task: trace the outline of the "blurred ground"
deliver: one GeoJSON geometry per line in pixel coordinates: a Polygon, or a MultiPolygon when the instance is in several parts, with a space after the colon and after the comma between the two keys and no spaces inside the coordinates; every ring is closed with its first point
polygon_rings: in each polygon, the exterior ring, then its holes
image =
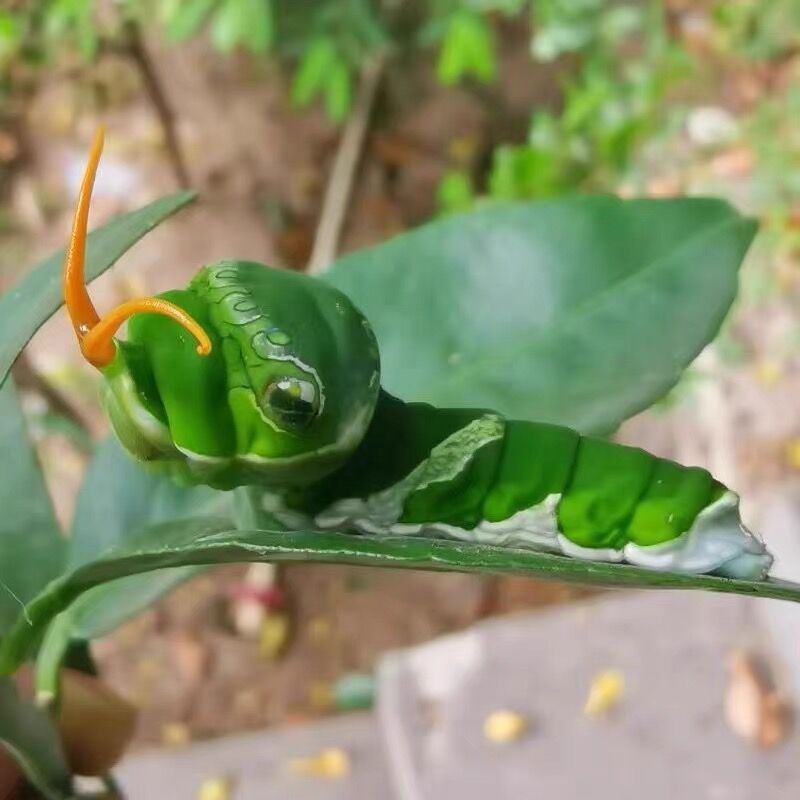
{"type": "Polygon", "coordinates": [[[282,571],[289,597],[293,631],[284,657],[275,660],[263,658],[258,642],[235,635],[226,613],[226,591],[241,580],[244,568],[220,568],[188,584],[144,614],[95,645],[94,651],[104,675],[140,706],[139,743],[182,740],[185,735],[197,738],[278,723],[297,724],[324,713],[319,696],[326,686],[349,672],[371,672],[382,652],[428,640],[446,632],[462,629],[489,613],[502,613],[569,600],[582,592],[561,585],[413,572],[319,566],[291,566],[282,571]]]}
{"type": "MultiPolygon", "coordinates": [[[[300,566],[284,571],[293,617],[293,635],[285,658],[267,663],[255,643],[234,635],[227,613],[226,591],[241,580],[242,568],[222,568],[197,579],[94,647],[107,680],[142,706],[139,744],[207,736],[280,722],[296,722],[318,713],[314,688],[352,670],[371,671],[382,652],[464,627],[485,616],[569,601],[577,595],[575,589],[526,581],[300,566]]],[[[165,51],[156,40],[148,47],[175,123],[191,185],[202,192],[202,201],[152,234],[93,286],[97,304],[106,307],[129,295],[156,292],[185,283],[201,263],[220,258],[246,258],[301,269],[310,253],[337,134],[317,113],[290,110],[280,76],[258,74],[248,62],[216,57],[201,41],[165,51]]],[[[107,157],[93,212],[93,225],[176,188],[175,158],[165,146],[164,128],[138,77],[121,61],[109,58],[86,70],[81,80],[55,74],[28,100],[20,124],[4,134],[12,144],[11,175],[2,190],[15,223],[0,230],[0,291],[12,283],[27,265],[61,245],[69,228],[70,206],[91,133],[101,117],[109,126],[107,157]]],[[[368,245],[430,217],[438,179],[453,164],[477,170],[497,142],[524,138],[530,109],[559,102],[554,70],[530,64],[527,36],[510,25],[503,33],[501,80],[494,101],[463,89],[440,89],[430,81],[428,64],[410,64],[382,89],[342,240],[342,250],[368,245]]],[[[800,465],[791,448],[799,437],[797,356],[773,355],[793,323],[793,306],[775,293],[736,317],[736,325],[750,357],[731,364],[714,351],[703,358],[691,386],[669,407],[643,415],[624,426],[620,437],[661,454],[704,465],[743,489],[772,481],[800,465]]],[[[752,190],[752,161],[730,149],[707,150],[685,136],[642,157],[647,194],[712,192],[762,214],[752,190]]],[[[93,401],[92,374],[76,365],[72,337],[62,316],[50,322],[28,349],[31,363],[71,396],[96,435],[105,427],[93,401]]],[[[61,436],[40,426],[40,448],[62,519],[68,519],[85,458],[61,436]]],[[[760,75],[741,69],[715,77],[726,106],[738,113],[769,83],[760,75]]],[[[758,275],[770,253],[756,247],[744,277],[758,275]]]]}
{"type": "Polygon", "coordinates": [[[311,725],[233,736],[184,748],[144,752],[127,758],[116,773],[131,798],[152,797],[167,786],[174,800],[202,797],[202,786],[225,784],[237,800],[256,800],[268,785],[270,798],[435,800],[439,798],[513,798],[537,796],[670,800],[676,796],[715,800],[779,800],[793,795],[800,773],[795,753],[800,735],[789,723],[785,703],[788,684],[760,615],[769,603],[747,598],[692,592],[640,592],[611,596],[540,613],[487,621],[465,631],[383,656],[377,671],[377,706],[373,715],[349,715],[311,725]],[[747,663],[753,652],[779,686],[778,695],[758,695],[743,664],[747,663]],[[602,676],[614,675],[618,688],[603,705],[588,702],[602,676]],[[778,697],[771,719],[763,718],[766,696],[778,697]]]}

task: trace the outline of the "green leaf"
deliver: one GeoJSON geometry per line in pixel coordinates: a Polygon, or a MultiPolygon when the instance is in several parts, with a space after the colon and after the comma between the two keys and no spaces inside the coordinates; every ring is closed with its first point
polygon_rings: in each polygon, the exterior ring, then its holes
{"type": "Polygon", "coordinates": [[[257,54],[267,52],[272,44],[274,32],[274,22],[272,4],[269,0],[257,0],[254,5],[250,8],[242,40],[250,51],[257,54]]]}
{"type": "Polygon", "coordinates": [[[0,602],[0,637],[17,617],[23,604],[27,602],[63,570],[65,556],[65,542],[60,533],[37,460],[29,441],[13,381],[8,379],[0,389],[0,452],[7,461],[0,484],[0,602]]]}
{"type": "Polygon", "coordinates": [[[326,36],[322,36],[315,39],[306,50],[294,75],[291,90],[292,103],[298,107],[304,107],[310,104],[318,95],[322,96],[328,118],[335,122],[340,122],[346,117],[350,109],[352,100],[352,80],[348,63],[338,51],[334,40],[326,36]]]}
{"type": "Polygon", "coordinates": [[[125,577],[99,586],[83,595],[75,604],[70,626],[70,640],[90,641],[111,632],[126,621],[140,613],[180,585],[206,570],[207,566],[193,566],[177,567],[125,577]]]}
{"type": "Polygon", "coordinates": [[[84,60],[89,61],[96,55],[99,44],[99,34],[94,19],[94,4],[83,0],[53,0],[44,15],[44,29],[45,35],[54,46],[62,46],[66,42],[74,43],[84,60]]]}
{"type": "Polygon", "coordinates": [[[324,278],[348,294],[371,322],[380,344],[383,388],[406,401],[425,401],[440,407],[487,407],[512,418],[555,422],[588,433],[607,432],[666,393],[693,359],[715,335],[737,291],[737,271],[756,229],[755,222],[736,213],[727,203],[715,199],[639,200],[623,201],[613,197],[578,197],[532,203],[498,205],[430,223],[381,245],[347,255],[324,278]]]}
{"type": "Polygon", "coordinates": [[[18,18],[9,11],[0,10],[0,66],[4,66],[15,54],[22,40],[22,27],[18,18]]]}
{"type": "Polygon", "coordinates": [[[494,152],[492,168],[489,178],[489,194],[496,199],[510,200],[546,197],[561,189],[558,159],[555,154],[529,145],[522,145],[514,147],[506,146],[497,148],[494,152]]]}
{"type": "MultiPolygon", "coordinates": [[[[150,526],[167,521],[178,521],[197,516],[226,516],[232,525],[231,493],[216,491],[207,487],[182,487],[168,478],[149,471],[130,457],[114,438],[109,438],[99,449],[89,468],[78,498],[67,563],[72,569],[90,561],[111,548],[123,546],[150,526]]],[[[131,577],[102,586],[82,598],[79,610],[73,616],[73,638],[90,639],[108,632],[199,571],[195,568],[180,567],[158,573],[131,577]]]]}
{"type": "Polygon", "coordinates": [[[170,14],[166,21],[166,31],[168,39],[172,41],[181,41],[189,38],[196,34],[207,18],[215,4],[217,0],[183,0],[174,5],[170,10],[170,14]]]}
{"type": "Polygon", "coordinates": [[[475,203],[475,195],[470,176],[466,172],[458,170],[451,170],[443,176],[438,186],[436,195],[437,205],[440,213],[447,214],[462,212],[470,208],[475,203]]]}
{"type": "Polygon", "coordinates": [[[333,533],[276,531],[272,530],[231,531],[224,519],[205,519],[166,524],[150,529],[141,540],[115,550],[53,581],[27,608],[27,618],[21,618],[0,645],[0,673],[11,673],[21,664],[46,626],[85,592],[102,583],[130,575],[181,565],[197,565],[260,561],[269,562],[317,562],[416,569],[516,575],[605,586],[700,589],[800,602],[800,584],[773,579],[762,581],[736,580],[706,575],[692,576],[664,573],[619,564],[585,561],[555,555],[446,540],[398,536],[378,537],[333,533]]]}
{"type": "Polygon", "coordinates": [[[340,122],[344,120],[349,112],[351,105],[351,81],[350,72],[345,62],[339,58],[327,76],[324,93],[326,114],[331,121],[340,122]]]}
{"type": "Polygon", "coordinates": [[[18,763],[28,779],[41,793],[46,800],[68,800],[73,797],[71,776],[56,728],[47,714],[19,696],[12,682],[7,678],[0,678],[0,740],[18,763]]]}
{"type": "Polygon", "coordinates": [[[243,33],[243,4],[238,0],[224,0],[215,13],[211,23],[210,33],[212,42],[216,49],[226,53],[231,51],[238,43],[243,33]]]}
{"type": "Polygon", "coordinates": [[[189,487],[181,486],[167,477],[149,470],[126,453],[114,437],[109,437],[98,449],[89,467],[78,497],[70,541],[68,565],[73,568],[93,560],[111,547],[124,546],[130,538],[146,527],[162,522],[200,516],[229,514],[232,494],[214,490],[206,486],[189,487]]]}
{"type": "MultiPolygon", "coordinates": [[[[149,471],[123,451],[115,438],[109,438],[97,451],[82,485],[78,499],[67,560],[69,568],[75,568],[116,547],[124,547],[129,539],[139,536],[154,524],[206,515],[226,515],[232,526],[231,493],[218,492],[207,487],[183,487],[164,476],[149,471]]],[[[36,677],[37,692],[54,698],[58,688],[58,672],[71,640],[89,640],[109,632],[200,571],[202,567],[190,566],[131,576],[105,584],[87,592],[49,628],[37,658],[36,677]]]]}
{"type": "Polygon", "coordinates": [[[490,82],[495,77],[496,67],[492,31],[486,20],[481,15],[466,9],[461,9],[451,16],[443,40],[437,63],[437,77],[444,86],[452,85],[471,75],[482,82],[490,82]]]}
{"type": "Polygon", "coordinates": [[[338,59],[335,45],[329,37],[319,37],[311,43],[304,53],[293,79],[291,90],[292,101],[296,107],[303,107],[309,104],[319,92],[323,91],[329,70],[334,66],[338,59]]]}
{"type": "MultiPolygon", "coordinates": [[[[39,328],[63,304],[61,274],[65,251],[59,251],[37,266],[14,287],[0,298],[0,386],[4,382],[11,366],[23,348],[39,328]]],[[[153,202],[142,208],[114,219],[88,237],[86,271],[87,280],[92,280],[108,269],[143,236],[165,219],[191,202],[195,196],[193,192],[181,192],[153,202]]]]}

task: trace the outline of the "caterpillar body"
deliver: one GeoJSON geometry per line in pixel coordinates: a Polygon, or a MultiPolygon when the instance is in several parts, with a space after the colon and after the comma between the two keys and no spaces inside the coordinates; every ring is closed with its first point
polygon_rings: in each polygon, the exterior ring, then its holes
{"type": "Polygon", "coordinates": [[[570,429],[542,423],[508,420],[490,411],[440,408],[401,401],[381,390],[378,347],[369,322],[341,292],[317,279],[248,262],[228,261],[204,266],[187,288],[123,304],[101,320],[87,295],[83,278],[83,259],[90,195],[102,143],[101,133],[95,141],[79,201],[64,273],[65,301],[84,356],[104,374],[103,404],[119,440],[133,456],[186,482],[230,489],[240,485],[262,486],[265,506],[288,528],[350,531],[374,535],[442,536],[478,543],[530,548],[598,561],[625,562],[657,570],[757,579],[766,577],[773,559],[761,541],[742,525],[737,496],[702,469],[682,466],[637,449],[583,436],[570,429]],[[127,341],[116,341],[114,333],[130,317],[127,341]]]}
{"type": "Polygon", "coordinates": [[[528,548],[596,561],[623,562],[662,571],[754,578],[765,577],[773,560],[762,541],[741,524],[738,496],[701,468],[684,466],[638,449],[580,435],[571,429],[544,423],[508,420],[489,412],[438,409],[425,404],[406,404],[382,392],[373,422],[358,450],[342,469],[307,489],[283,493],[282,503],[271,508],[288,527],[351,530],[374,535],[419,535],[442,536],[476,543],[528,548]],[[364,475],[372,476],[365,486],[364,475]]]}

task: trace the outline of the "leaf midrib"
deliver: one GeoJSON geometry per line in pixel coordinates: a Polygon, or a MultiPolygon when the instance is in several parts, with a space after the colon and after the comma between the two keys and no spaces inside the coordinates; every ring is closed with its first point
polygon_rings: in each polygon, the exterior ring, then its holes
{"type": "Polygon", "coordinates": [[[30,622],[20,617],[0,645],[0,670],[5,673],[13,671],[27,655],[37,636],[56,616],[90,589],[114,579],[169,567],[249,561],[310,561],[451,571],[511,574],[612,586],[656,588],[702,589],[782,599],[800,602],[800,585],[778,580],[746,581],[705,575],[691,576],[653,571],[620,564],[609,565],[538,552],[415,537],[376,537],[339,533],[295,532],[261,530],[233,531],[221,520],[195,520],[207,530],[185,546],[172,544],[110,553],[52,581],[27,607],[30,622]]]}

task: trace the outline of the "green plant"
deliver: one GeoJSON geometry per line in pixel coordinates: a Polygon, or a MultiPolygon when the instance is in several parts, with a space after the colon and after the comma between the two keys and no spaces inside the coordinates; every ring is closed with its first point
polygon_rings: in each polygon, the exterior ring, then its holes
{"type": "Polygon", "coordinates": [[[272,44],[274,24],[272,3],[268,0],[253,2],[249,0],[190,0],[186,2],[169,2],[160,4],[158,8],[168,39],[178,41],[194,35],[202,25],[208,23],[209,37],[217,50],[227,53],[240,46],[254,53],[265,53],[272,44]]]}
{"type": "MultiPolygon", "coordinates": [[[[580,59],[576,70],[563,79],[563,104],[558,112],[536,109],[532,115],[527,142],[501,145],[495,149],[487,183],[487,198],[502,201],[553,196],[580,188],[613,189],[624,176],[641,144],[665,125],[666,112],[664,106],[669,88],[690,73],[691,60],[687,52],[668,36],[661,0],[644,3],[612,3],[607,0],[549,0],[533,4],[533,35],[530,49],[535,60],[543,64],[572,53],[580,59]]],[[[441,194],[440,209],[451,212],[446,194],[441,194]]]]}
{"type": "Polygon", "coordinates": [[[485,19],[473,11],[463,9],[452,14],[449,20],[442,44],[437,65],[437,76],[442,85],[454,85],[469,76],[483,82],[489,82],[494,78],[496,69],[491,29],[485,19]]]}
{"type": "Polygon", "coordinates": [[[225,55],[241,49],[257,57],[275,56],[293,67],[291,96],[298,108],[320,99],[330,119],[339,123],[350,111],[353,77],[364,62],[380,51],[412,51],[422,48],[439,47],[437,75],[447,86],[471,77],[484,82],[492,80],[496,69],[489,13],[519,14],[527,4],[522,0],[428,0],[415,4],[386,5],[376,0],[168,0],[122,0],[114,6],[113,13],[100,15],[94,4],[83,0],[47,0],[42,3],[23,3],[14,10],[0,12],[0,74],[7,82],[16,59],[34,66],[76,52],[87,62],[106,46],[113,50],[126,40],[130,24],[146,30],[158,26],[169,43],[178,43],[197,36],[207,36],[215,49],[225,55]]]}
{"type": "Polygon", "coordinates": [[[5,71],[12,66],[14,59],[19,58],[34,66],[44,62],[61,52],[76,52],[86,60],[93,58],[98,50],[100,33],[95,21],[93,4],[82,0],[47,0],[41,3],[22,3],[10,10],[0,11],[0,70],[5,71]]]}
{"type": "Polygon", "coordinates": [[[790,53],[797,43],[797,31],[800,24],[800,7],[792,0],[744,0],[734,3],[719,1],[712,4],[711,13],[713,42],[719,51],[735,58],[744,58],[756,61],[768,61],[790,53]]]}
{"type": "Polygon", "coordinates": [[[318,94],[323,96],[327,115],[334,121],[341,121],[349,112],[351,101],[351,80],[350,67],[337,50],[333,41],[325,37],[321,37],[310,44],[296,72],[292,86],[292,100],[299,107],[307,106],[318,94]]]}

